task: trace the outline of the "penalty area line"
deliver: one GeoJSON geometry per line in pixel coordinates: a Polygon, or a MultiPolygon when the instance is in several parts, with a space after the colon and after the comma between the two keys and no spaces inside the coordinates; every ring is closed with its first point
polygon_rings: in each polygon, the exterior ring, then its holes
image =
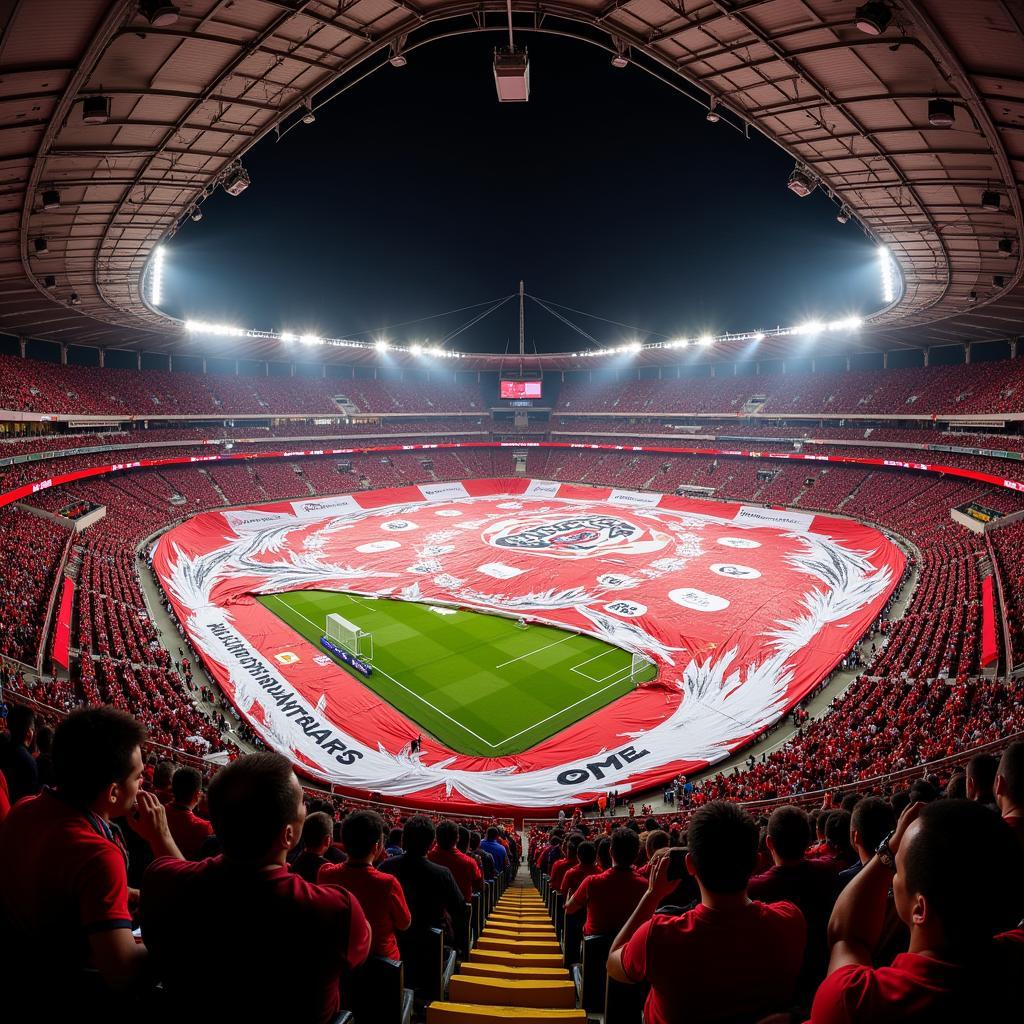
{"type": "MultiPolygon", "coordinates": [[[[472,730],[437,707],[421,695],[403,684],[378,666],[372,665],[373,671],[378,672],[397,686],[419,700],[434,711],[492,749],[496,748],[498,744],[492,743],[480,736],[472,730]]],[[[285,605],[285,607],[317,629],[321,628],[315,622],[283,601],[276,595],[271,595],[272,598],[285,605]]]]}
{"type": "Polygon", "coordinates": [[[495,666],[496,670],[502,668],[524,659],[531,657],[580,635],[576,633],[571,633],[556,641],[501,663],[495,666]]]}

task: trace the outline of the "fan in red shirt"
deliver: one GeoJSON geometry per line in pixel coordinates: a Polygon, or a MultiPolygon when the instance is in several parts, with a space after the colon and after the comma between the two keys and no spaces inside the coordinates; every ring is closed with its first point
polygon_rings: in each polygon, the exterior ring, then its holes
{"type": "Polygon", "coordinates": [[[1019,922],[1024,912],[1024,855],[1010,828],[983,804],[964,800],[944,800],[929,804],[913,803],[904,810],[894,833],[840,894],[828,928],[831,947],[829,975],[816,992],[811,1015],[812,1024],[887,1024],[1008,1020],[1020,1017],[1019,980],[1024,969],[1024,931],[1001,932],[1019,922]],[[910,932],[909,949],[886,967],[874,968],[871,960],[881,938],[890,886],[897,913],[910,932]]]}
{"type": "Polygon", "coordinates": [[[148,951],[133,939],[127,875],[127,851],[113,818],[130,816],[134,827],[158,857],[181,857],[168,831],[162,805],[154,795],[140,790],[143,768],[140,746],[146,732],[132,716],[108,706],[73,711],[57,728],[52,748],[57,786],[17,803],[4,823],[0,848],[0,918],[5,922],[3,959],[5,976],[18,982],[5,988],[5,1009],[12,1019],[38,1019],[40,1006],[21,1007],[18,999],[25,998],[36,1004],[44,991],[47,1012],[56,1017],[88,1014],[100,1007],[91,1007],[81,984],[83,967],[94,967],[108,990],[128,989],[143,976],[148,951]]]}
{"type": "Polygon", "coordinates": [[[757,857],[758,827],[738,805],[715,801],[700,808],[690,821],[685,869],[697,879],[702,901],[696,908],[678,916],[656,915],[656,908],[678,883],[672,875],[684,864],[680,855],[668,850],[656,852],[646,894],[612,944],[607,966],[609,977],[628,983],[646,982],[651,986],[644,1010],[645,1024],[690,1024],[726,1020],[756,1020],[789,1007],[802,963],[807,930],[800,910],[791,903],[764,904],[748,899],[747,885],[757,857]]]}
{"type": "Polygon", "coordinates": [[[372,954],[394,960],[402,959],[395,933],[407,930],[411,922],[411,915],[400,882],[395,876],[381,872],[371,865],[384,854],[384,822],[376,812],[360,811],[349,814],[342,823],[342,841],[349,858],[342,864],[326,864],[320,868],[318,883],[322,885],[337,885],[351,892],[359,902],[372,928],[372,954]]]}
{"type": "Polygon", "coordinates": [[[574,892],[566,905],[566,913],[570,914],[585,909],[587,914],[583,930],[584,935],[616,935],[628,919],[647,890],[648,881],[634,871],[633,866],[639,851],[640,843],[637,833],[631,829],[619,828],[611,835],[610,850],[614,867],[586,878],[574,892]]]}
{"type": "Polygon", "coordinates": [[[190,860],[198,860],[203,844],[214,832],[210,822],[196,815],[194,810],[202,794],[202,778],[197,770],[187,767],[177,768],[172,780],[172,801],[165,807],[169,829],[183,855],[190,860]]]}
{"type": "Polygon", "coordinates": [[[597,847],[591,841],[582,841],[577,848],[577,864],[565,872],[562,881],[562,890],[568,899],[585,879],[601,872],[596,864],[597,854],[597,847]]]}
{"type": "Polygon", "coordinates": [[[211,817],[224,854],[195,863],[157,858],[144,873],[140,911],[144,937],[164,987],[168,1019],[239,1020],[290,1020],[328,1024],[339,1013],[341,976],[361,964],[370,952],[370,931],[362,909],[350,893],[337,887],[311,884],[286,868],[287,855],[300,839],[305,813],[301,787],[287,758],[273,752],[243,756],[222,769],[213,779],[207,796],[211,817]],[[227,907],[239,908],[239,919],[231,921],[224,914],[227,907]],[[214,963],[217,970],[196,969],[214,963]]]}
{"type": "Polygon", "coordinates": [[[447,820],[439,823],[436,830],[435,845],[428,854],[429,860],[450,870],[467,903],[472,902],[473,893],[482,891],[483,879],[481,869],[475,860],[457,849],[459,830],[457,823],[447,820]]]}
{"type": "Polygon", "coordinates": [[[563,892],[563,880],[566,873],[578,864],[577,851],[580,843],[584,841],[583,833],[571,832],[566,838],[563,844],[564,856],[553,864],[551,869],[550,886],[554,891],[563,892]]]}
{"type": "Polygon", "coordinates": [[[994,793],[1000,814],[1024,846],[1024,742],[1016,742],[1007,747],[1000,760],[995,781],[994,793]]]}

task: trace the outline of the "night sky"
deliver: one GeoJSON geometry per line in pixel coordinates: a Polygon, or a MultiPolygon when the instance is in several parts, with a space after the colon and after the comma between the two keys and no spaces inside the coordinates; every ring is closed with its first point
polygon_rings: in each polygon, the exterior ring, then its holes
{"type": "MultiPolygon", "coordinates": [[[[754,132],[749,140],[725,123],[706,124],[703,109],[635,67],[613,70],[604,51],[573,41],[530,35],[531,98],[528,104],[498,104],[490,64],[495,37],[488,33],[432,44],[413,52],[405,69],[384,68],[318,112],[317,123],[262,142],[244,159],[254,183],[239,199],[219,192],[205,204],[202,223],[187,223],[168,246],[164,309],[176,315],[338,337],[377,337],[363,332],[511,294],[524,277],[528,293],[644,329],[650,340],[788,324],[869,312],[881,305],[874,247],[854,223],[837,225],[834,205],[820,192],[801,200],[785,189],[792,159],[754,132]]],[[[517,341],[515,303],[510,304],[451,343],[462,350],[500,351],[517,341]]],[[[585,339],[528,302],[527,343],[541,351],[587,347],[585,339]]],[[[387,331],[390,341],[440,341],[474,314],[467,312],[387,331]]],[[[621,327],[568,313],[603,345],[646,336],[621,327]]]]}

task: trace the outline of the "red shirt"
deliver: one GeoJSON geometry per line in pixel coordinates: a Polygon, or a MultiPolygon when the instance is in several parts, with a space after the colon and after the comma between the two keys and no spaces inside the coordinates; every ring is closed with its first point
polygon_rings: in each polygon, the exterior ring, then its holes
{"type": "Polygon", "coordinates": [[[553,864],[550,875],[550,886],[553,890],[562,892],[562,881],[567,871],[579,862],[575,860],[571,861],[564,857],[553,864]]]}
{"type": "Polygon", "coordinates": [[[763,904],[755,901],[737,910],[714,910],[702,905],[677,917],[656,915],[637,930],[622,951],[622,965],[628,977],[635,981],[647,980],[651,986],[644,1010],[645,1024],[675,1024],[747,1017],[754,1019],[786,1008],[801,968],[807,931],[801,912],[791,903],[763,904]]]}
{"type": "Polygon", "coordinates": [[[842,967],[828,976],[818,989],[812,1007],[811,1024],[891,1024],[915,1021],[946,1024],[975,1020],[987,1022],[1020,1018],[1019,980],[1024,969],[1024,930],[1018,930],[996,937],[993,954],[987,953],[973,966],[951,963],[918,954],[906,953],[897,955],[890,966],[875,969],[857,965],[842,967]]]}
{"type": "Polygon", "coordinates": [[[574,904],[586,904],[587,917],[584,926],[584,935],[617,935],[642,898],[648,887],[647,882],[629,866],[612,868],[584,879],[570,900],[574,904]]]}
{"type": "Polygon", "coordinates": [[[216,856],[196,863],[159,857],[146,869],[141,888],[143,935],[175,1014],[187,1019],[209,1020],[289,1020],[328,1023],[338,1015],[340,1003],[339,978],[366,960],[370,944],[369,928],[358,902],[340,888],[310,884],[283,865],[252,866],[237,864],[216,856]],[[232,922],[227,915],[233,906],[242,915],[232,922]]]}
{"type": "Polygon", "coordinates": [[[462,892],[466,902],[472,902],[473,891],[480,891],[483,883],[482,873],[477,862],[457,849],[443,850],[435,846],[428,854],[428,859],[433,862],[449,869],[462,892]]]}
{"type": "Polygon", "coordinates": [[[128,899],[126,856],[119,835],[102,819],[65,801],[49,789],[21,801],[11,809],[0,836],[0,916],[8,922],[21,948],[30,959],[37,943],[51,972],[82,967],[88,962],[88,936],[102,930],[131,927],[128,899]]]}
{"type": "Polygon", "coordinates": [[[395,935],[396,931],[403,931],[411,925],[411,915],[399,879],[370,866],[347,862],[340,864],[326,864],[321,867],[317,880],[319,885],[339,886],[351,893],[357,900],[372,928],[372,954],[400,961],[401,956],[395,935]]]}
{"type": "Polygon", "coordinates": [[[185,858],[189,860],[198,860],[203,843],[213,834],[213,828],[210,822],[195,815],[192,809],[176,803],[170,803],[165,810],[168,826],[174,841],[185,858]]]}
{"type": "Polygon", "coordinates": [[[562,891],[568,896],[577,889],[584,879],[601,872],[601,869],[595,864],[586,865],[578,863],[564,874],[562,881],[562,891]]]}

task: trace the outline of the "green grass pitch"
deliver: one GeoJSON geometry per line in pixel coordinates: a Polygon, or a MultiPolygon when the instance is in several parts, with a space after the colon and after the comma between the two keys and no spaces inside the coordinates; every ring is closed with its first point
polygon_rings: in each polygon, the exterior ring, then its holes
{"type": "MultiPolygon", "coordinates": [[[[367,678],[349,669],[353,676],[451,749],[464,754],[496,756],[520,753],[633,689],[630,653],[598,639],[547,626],[529,624],[523,629],[512,619],[484,613],[326,591],[305,590],[259,597],[260,602],[320,650],[328,613],[338,613],[373,636],[373,674],[367,678]]],[[[649,665],[637,679],[642,682],[655,678],[656,668],[649,665]]]]}

